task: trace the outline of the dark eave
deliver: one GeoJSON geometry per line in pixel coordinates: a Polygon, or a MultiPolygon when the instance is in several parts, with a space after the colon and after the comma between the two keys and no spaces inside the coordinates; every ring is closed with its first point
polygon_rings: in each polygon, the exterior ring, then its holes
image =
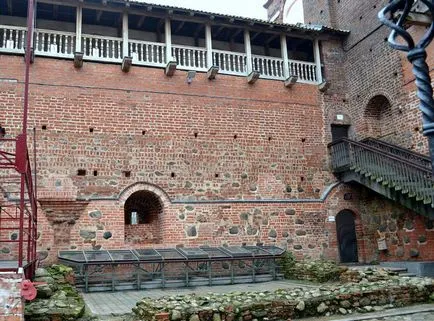
{"type": "Polygon", "coordinates": [[[286,24],[273,22],[269,22],[264,20],[215,13],[197,10],[171,6],[154,4],[149,2],[140,2],[136,0],[42,0],[38,2],[49,3],[53,3],[61,5],[71,5],[75,6],[81,3],[86,7],[108,11],[121,11],[126,9],[133,14],[141,14],[160,18],[169,17],[174,20],[178,20],[193,21],[203,23],[207,23],[229,27],[247,28],[253,31],[280,33],[291,33],[295,35],[306,37],[317,37],[320,35],[328,37],[344,37],[348,35],[350,31],[336,29],[329,27],[318,25],[309,25],[300,23],[294,24],[286,24]]]}

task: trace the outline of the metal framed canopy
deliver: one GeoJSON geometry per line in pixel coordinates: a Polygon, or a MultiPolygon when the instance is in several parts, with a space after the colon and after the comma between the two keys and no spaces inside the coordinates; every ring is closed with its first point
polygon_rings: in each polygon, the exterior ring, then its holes
{"type": "Polygon", "coordinates": [[[279,274],[279,266],[276,261],[285,253],[284,249],[274,246],[241,246],[215,247],[203,246],[195,248],[130,249],[112,250],[59,251],[58,255],[59,261],[73,267],[76,274],[77,286],[82,287],[86,291],[112,291],[121,290],[192,286],[258,282],[276,279],[279,274]]]}

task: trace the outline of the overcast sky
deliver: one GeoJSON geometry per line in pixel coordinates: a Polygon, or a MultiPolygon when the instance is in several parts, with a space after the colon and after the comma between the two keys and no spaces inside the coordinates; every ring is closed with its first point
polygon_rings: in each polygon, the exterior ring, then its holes
{"type": "Polygon", "coordinates": [[[267,19],[267,11],[263,7],[267,0],[144,0],[142,1],[156,4],[169,5],[179,7],[188,8],[212,12],[253,18],[265,20],[267,19]]]}

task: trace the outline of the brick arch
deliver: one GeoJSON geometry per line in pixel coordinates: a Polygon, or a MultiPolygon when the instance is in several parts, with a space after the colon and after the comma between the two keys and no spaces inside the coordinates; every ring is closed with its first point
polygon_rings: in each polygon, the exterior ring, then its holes
{"type": "Polygon", "coordinates": [[[384,136],[388,134],[388,130],[392,114],[392,104],[390,100],[387,95],[377,94],[369,99],[365,105],[364,114],[364,120],[368,136],[376,137],[380,137],[384,136]]]}
{"type": "Polygon", "coordinates": [[[126,244],[141,246],[145,244],[157,244],[161,243],[163,238],[162,225],[164,215],[168,208],[171,202],[167,194],[160,188],[152,184],[140,182],[128,187],[119,195],[119,205],[124,206],[124,228],[125,232],[124,236],[126,244]],[[137,224],[131,224],[132,211],[137,213],[137,224]]]}
{"type": "Polygon", "coordinates": [[[171,200],[165,191],[157,186],[149,183],[143,182],[138,182],[132,185],[131,185],[126,188],[119,194],[119,198],[118,200],[120,205],[124,206],[127,199],[133,194],[140,191],[145,191],[150,192],[156,195],[159,199],[163,207],[163,208],[168,206],[171,204],[171,200]]]}

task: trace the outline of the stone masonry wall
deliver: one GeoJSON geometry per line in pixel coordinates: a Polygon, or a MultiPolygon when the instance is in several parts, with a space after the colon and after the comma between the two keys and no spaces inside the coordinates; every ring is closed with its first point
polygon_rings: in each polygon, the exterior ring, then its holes
{"type": "Polygon", "coordinates": [[[12,273],[0,273],[0,320],[5,321],[24,321],[24,310],[23,312],[24,303],[21,296],[21,282],[23,278],[22,274],[12,273]]]}

